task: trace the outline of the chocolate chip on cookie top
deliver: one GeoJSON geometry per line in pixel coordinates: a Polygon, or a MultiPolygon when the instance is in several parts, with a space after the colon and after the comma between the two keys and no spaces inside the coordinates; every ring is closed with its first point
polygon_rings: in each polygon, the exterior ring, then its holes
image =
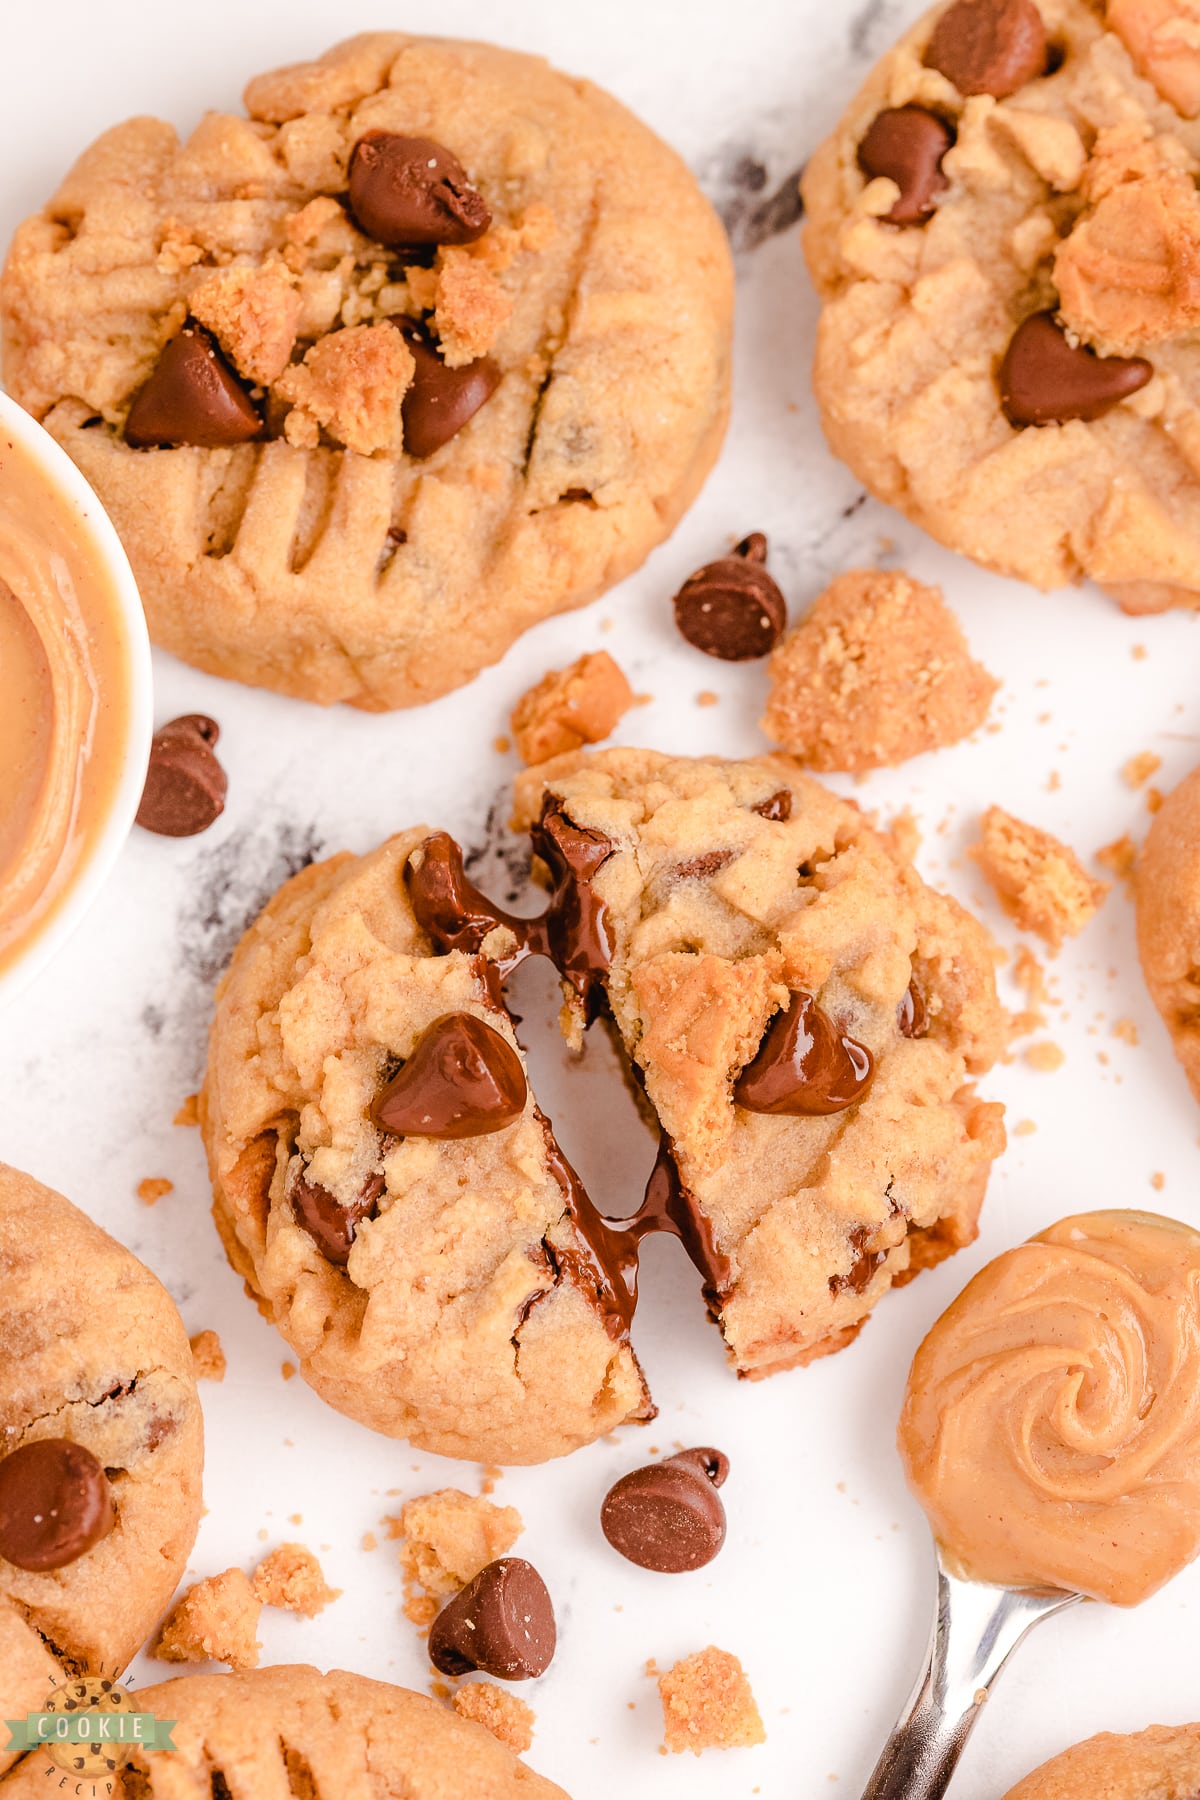
{"type": "Polygon", "coordinates": [[[780,588],[766,568],[767,540],[763,533],[755,531],[738,543],[731,555],[713,561],[691,575],[674,598],[675,621],[681,634],[691,645],[707,654],[729,661],[751,660],[769,654],[786,626],[786,603],[780,588]]]}
{"type": "Polygon", "coordinates": [[[473,1013],[458,1012],[435,1021],[419,1038],[412,1052],[373,1104],[372,1119],[380,1128],[397,1136],[460,1139],[482,1136],[504,1129],[524,1113],[528,1090],[521,1058],[504,1037],[473,1013]]]}
{"type": "Polygon", "coordinates": [[[223,811],[228,787],[226,775],[214,752],[220,733],[215,721],[204,715],[185,715],[160,728],[154,735],[145,785],[137,814],[137,824],[156,834],[177,837],[191,836],[206,830],[223,811]]]}
{"type": "Polygon", "coordinates": [[[126,419],[125,442],[133,448],[192,446],[213,449],[239,445],[260,436],[263,426],[259,413],[211,335],[192,320],[166,344],[148,380],[135,394],[126,419]]]}
{"type": "Polygon", "coordinates": [[[328,1189],[308,1179],[307,1175],[298,1174],[289,1186],[287,1196],[296,1219],[321,1250],[327,1261],[339,1267],[346,1267],[361,1222],[376,1216],[379,1200],[387,1187],[382,1173],[369,1175],[356,1198],[346,1203],[340,1202],[328,1189]]]}
{"type": "Polygon", "coordinates": [[[1035,0],[954,0],[937,22],[926,55],[926,64],[944,74],[964,96],[986,94],[998,99],[1006,98],[1045,72],[1048,60],[1047,32],[1035,0]]]}
{"type": "Polygon", "coordinates": [[[774,1114],[826,1115],[847,1109],[863,1097],[872,1080],[874,1065],[870,1051],[840,1029],[809,993],[793,990],[788,1006],[774,1015],[754,1059],[742,1070],[733,1088],[736,1102],[749,1111],[774,1114]]]}
{"type": "Polygon", "coordinates": [[[78,1560],[110,1534],[115,1520],[111,1491],[105,1470],[89,1449],[65,1438],[38,1439],[13,1451],[0,1462],[0,1556],[17,1567],[32,1572],[56,1571],[78,1560]]]}
{"type": "Polygon", "coordinates": [[[890,179],[900,189],[898,197],[884,218],[895,225],[921,225],[934,213],[938,196],[950,186],[941,162],[956,140],[953,130],[941,117],[921,106],[912,104],[879,112],[858,145],[858,164],[867,177],[890,179]]]}
{"type": "Polygon", "coordinates": [[[423,461],[453,439],[489,399],[501,381],[501,369],[494,359],[485,355],[460,366],[449,367],[426,328],[413,320],[393,320],[400,328],[415,365],[401,408],[405,448],[411,456],[423,461]]]}
{"type": "Polygon", "coordinates": [[[523,1558],[502,1558],[487,1565],[438,1615],[429,1634],[429,1658],[442,1673],[457,1677],[475,1670],[506,1680],[524,1680],[542,1675],[551,1663],[556,1647],[556,1624],[552,1600],[538,1571],[523,1558]]]}
{"type": "Polygon", "coordinates": [[[487,203],[469,180],[459,160],[443,146],[428,137],[412,137],[384,130],[371,130],[358,140],[351,154],[348,175],[348,203],[355,220],[367,235],[391,247],[465,245],[482,237],[493,221],[487,203]]]}
{"type": "Polygon", "coordinates": [[[1035,426],[1078,420],[1097,421],[1118,404],[1147,385],[1153,374],[1152,364],[1141,357],[1099,356],[1087,345],[1071,340],[1052,312],[1041,312],[1026,318],[1013,335],[1002,362],[999,379],[1003,409],[1009,422],[1018,426],[1035,426]]]}
{"type": "Polygon", "coordinates": [[[608,1492],[600,1512],[604,1536],[619,1553],[640,1566],[658,1572],[688,1572],[708,1565],[723,1547],[727,1528],[724,1506],[716,1490],[724,1484],[729,1470],[728,1458],[710,1447],[685,1450],[660,1462],[638,1468],[621,1478],[608,1492]]]}

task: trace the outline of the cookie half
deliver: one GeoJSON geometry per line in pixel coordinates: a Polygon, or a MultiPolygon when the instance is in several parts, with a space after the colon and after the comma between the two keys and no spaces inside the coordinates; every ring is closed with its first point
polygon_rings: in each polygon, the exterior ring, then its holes
{"type": "Polygon", "coordinates": [[[1152,1727],[1134,1735],[1100,1734],[1050,1760],[1010,1790],[1006,1800],[1093,1800],[1102,1793],[1105,1800],[1144,1800],[1145,1795],[1161,1796],[1161,1800],[1187,1800],[1200,1789],[1200,1724],[1171,1727],[1152,1727]]]}
{"type": "Polygon", "coordinates": [[[864,484],[953,549],[1047,590],[1089,575],[1134,613],[1200,603],[1200,445],[1193,427],[1200,393],[1200,293],[1194,272],[1200,248],[1200,52],[1187,32],[1171,31],[1171,7],[1115,0],[1106,9],[1085,0],[956,0],[935,7],[880,61],[804,175],[805,251],[822,303],[813,379],[829,444],[864,484]]]}
{"type": "MultiPolygon", "coordinates": [[[[443,1800],[447,1795],[484,1794],[491,1800],[566,1800],[563,1790],[534,1773],[488,1731],[425,1696],[361,1676],[337,1671],[323,1674],[308,1666],[282,1666],[245,1673],[184,1677],[132,1692],[129,1703],[137,1712],[176,1722],[171,1737],[175,1750],[138,1753],[116,1777],[116,1794],[126,1800],[200,1792],[241,1800],[259,1800],[264,1794],[321,1796],[321,1800],[359,1800],[359,1796],[403,1793],[405,1800],[443,1800]]],[[[46,1791],[45,1757],[31,1756],[3,1783],[6,1800],[32,1800],[46,1791]]]]}
{"type": "Polygon", "coordinates": [[[17,231],[0,289],[6,386],[63,444],[97,489],[130,552],[155,641],[203,669],[310,699],[382,709],[416,704],[467,682],[539,619],[589,600],[629,573],[674,527],[715,459],[728,417],[733,283],[724,231],[681,159],[608,94],[533,57],[473,43],[389,33],[353,37],[316,61],[257,78],[246,89],[247,118],[210,112],[184,143],[169,124],[142,117],[110,130],[82,156],[46,208],[17,231]]]}
{"type": "Polygon", "coordinates": [[[652,1410],[630,1343],[640,1240],[662,1229],[683,1239],[740,1374],[762,1376],[848,1343],[885,1290],[973,1239],[991,1163],[1004,1144],[999,1108],[977,1100],[970,1078],[991,1064],[1005,1041],[987,934],[954,903],[928,889],[886,838],[782,756],[727,763],[618,751],[554,763],[523,778],[518,799],[553,894],[542,918],[511,918],[469,882],[452,839],[422,830],[399,835],[369,857],[338,857],[289,881],[242,940],[219,992],[201,1109],[221,1232],[232,1260],[300,1356],[303,1373],[329,1402],[378,1429],[452,1456],[529,1463],[563,1453],[652,1410]],[[500,987],[515,962],[533,952],[552,956],[564,977],[569,1035],[610,1011],[662,1138],[643,1209],[630,1220],[604,1220],[587,1198],[530,1091],[500,987]]]}
{"type": "Polygon", "coordinates": [[[41,1706],[52,1690],[77,1674],[114,1677],[122,1671],[150,1633],[183,1572],[200,1521],[203,1430],[188,1338],[171,1298],[148,1269],[65,1199],[17,1170],[0,1164],[0,1534],[0,1667],[6,1708],[14,1717],[41,1706]],[[34,1541],[25,1500],[34,1483],[58,1480],[53,1459],[67,1456],[79,1465],[67,1471],[71,1510],[64,1504],[60,1542],[34,1541]]]}
{"type": "Polygon", "coordinates": [[[1155,816],[1137,865],[1136,892],[1138,947],[1146,984],[1170,1034],[1176,1053],[1196,1096],[1200,1101],[1200,773],[1198,769],[1174,790],[1155,816]]]}

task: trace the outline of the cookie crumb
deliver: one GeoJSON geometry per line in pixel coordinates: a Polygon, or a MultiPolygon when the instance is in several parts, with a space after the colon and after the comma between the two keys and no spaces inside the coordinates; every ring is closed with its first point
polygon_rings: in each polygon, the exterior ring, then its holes
{"type": "Polygon", "coordinates": [[[210,1380],[218,1383],[223,1381],[227,1370],[227,1361],[218,1335],[214,1330],[206,1329],[189,1339],[196,1380],[210,1380]]]}
{"type": "Polygon", "coordinates": [[[163,1177],[145,1178],[137,1184],[136,1193],[139,1200],[147,1206],[153,1206],[162,1198],[174,1191],[174,1184],[170,1179],[163,1177]]]}
{"type": "Polygon", "coordinates": [[[1147,647],[1143,644],[1138,643],[1131,647],[1131,656],[1133,660],[1138,661],[1146,660],[1148,653],[1147,647]]]}
{"type": "Polygon", "coordinates": [[[1162,1191],[1166,1185],[1166,1177],[1164,1172],[1155,1172],[1151,1178],[1151,1187],[1157,1191],[1162,1191]]]}
{"type": "Polygon", "coordinates": [[[361,1547],[364,1552],[372,1552],[376,1550],[378,1546],[378,1538],[374,1531],[368,1530],[363,1535],[361,1542],[361,1547]]]}
{"type": "Polygon", "coordinates": [[[281,1372],[283,1380],[287,1382],[291,1380],[296,1376],[297,1372],[296,1366],[287,1359],[281,1365],[281,1372]]]}
{"type": "Polygon", "coordinates": [[[453,1705],[459,1716],[479,1723],[515,1752],[520,1755],[529,1749],[533,1740],[536,1717],[532,1709],[518,1697],[486,1681],[465,1685],[454,1694],[453,1705]]]}
{"type": "Polygon", "coordinates": [[[516,703],[510,723],[517,751],[528,766],[606,739],[634,703],[633,693],[622,670],[606,651],[585,654],[564,670],[550,671],[516,703]]]}
{"type": "Polygon", "coordinates": [[[1055,1072],[1064,1065],[1066,1059],[1065,1054],[1059,1045],[1049,1040],[1043,1040],[1028,1047],[1024,1053],[1024,1059],[1031,1068],[1038,1072],[1055,1072]]]}
{"type": "Polygon", "coordinates": [[[703,708],[715,706],[719,703],[719,695],[711,690],[702,690],[696,694],[696,705],[703,708]]]}
{"type": "Polygon", "coordinates": [[[488,1464],[481,1467],[480,1476],[480,1490],[482,1495],[489,1496],[494,1493],[499,1482],[503,1478],[504,1470],[502,1466],[494,1464],[488,1464]]]}
{"type": "Polygon", "coordinates": [[[498,1506],[485,1498],[446,1488],[407,1502],[396,1519],[385,1520],[390,1535],[403,1538],[400,1560],[405,1582],[404,1614],[418,1627],[431,1624],[447,1598],[461,1590],[489,1563],[508,1553],[525,1527],[515,1508],[498,1506]]]}
{"type": "Polygon", "coordinates": [[[257,1668],[261,1646],[256,1636],[262,1606],[247,1575],[239,1568],[230,1568],[221,1574],[200,1580],[186,1591],[169,1616],[150,1654],[160,1661],[188,1663],[216,1660],[237,1671],[257,1668]]]}
{"type": "Polygon", "coordinates": [[[994,805],[983,816],[981,842],[970,851],[1018,927],[1038,935],[1056,953],[1067,936],[1075,936],[1088,924],[1109,891],[1108,884],[1091,878],[1073,851],[1048,833],[1019,820],[994,805]]]}
{"type": "Polygon", "coordinates": [[[1138,852],[1135,842],[1126,834],[1095,852],[1095,861],[1128,886],[1132,881],[1136,867],[1138,852]]]}
{"type": "Polygon", "coordinates": [[[1137,789],[1143,786],[1162,766],[1162,758],[1152,752],[1147,751],[1134,756],[1123,765],[1121,773],[1129,788],[1137,789]]]}
{"type": "Polygon", "coordinates": [[[275,394],[292,405],[283,427],[288,442],[301,448],[317,448],[322,427],[349,449],[365,456],[396,447],[400,429],[400,404],[414,374],[414,358],[401,333],[389,324],[355,325],[321,337],[308,350],[302,362],[289,365],[274,386],[275,394]]]}
{"type": "Polygon", "coordinates": [[[506,755],[512,750],[512,740],[506,735],[500,734],[495,737],[493,741],[493,747],[496,753],[500,755],[506,755]]]}
{"type": "Polygon", "coordinates": [[[766,1738],[759,1711],[739,1658],[712,1645],[681,1660],[657,1678],[664,1716],[664,1748],[674,1753],[690,1750],[697,1754],[707,1748],[725,1749],[760,1745],[766,1738]]]}
{"type": "Polygon", "coordinates": [[[1037,1125],[1033,1120],[1024,1119],[1016,1123],[1013,1129],[1013,1136],[1022,1137],[1034,1135],[1037,1131],[1037,1125]]]}
{"type": "Polygon", "coordinates": [[[1156,814],[1163,806],[1165,797],[1160,789],[1156,787],[1151,787],[1146,790],[1145,801],[1147,810],[1152,814],[1156,814]]]}
{"type": "Polygon", "coordinates": [[[909,861],[914,862],[922,842],[922,834],[916,818],[911,809],[905,807],[890,819],[888,831],[897,853],[909,861]]]}
{"type": "Polygon", "coordinates": [[[961,628],[939,592],[897,570],[855,570],[837,577],[818,598],[805,619],[782,640],[769,659],[771,689],[762,727],[770,738],[815,770],[857,772],[899,764],[920,754],[961,741],[983,725],[1000,683],[972,658],[961,628]]]}
{"type": "Polygon", "coordinates": [[[1140,1041],[1138,1028],[1135,1021],[1129,1018],[1120,1018],[1112,1025],[1112,1035],[1132,1047],[1137,1047],[1140,1041]]]}
{"type": "Polygon", "coordinates": [[[283,373],[291,357],[301,310],[301,298],[290,270],[277,261],[257,268],[246,265],[228,265],[208,273],[190,295],[189,310],[199,323],[212,332],[237,369],[251,384],[269,385],[283,373]]]}
{"type": "Polygon", "coordinates": [[[194,1093],[187,1096],[173,1117],[173,1124],[182,1127],[196,1127],[199,1123],[199,1095],[194,1093]]]}
{"type": "Polygon", "coordinates": [[[271,1552],[256,1568],[252,1580],[254,1593],[262,1604],[291,1611],[312,1619],[340,1595],[342,1591],[326,1584],[320,1562],[305,1546],[295,1543],[284,1543],[271,1552]]]}

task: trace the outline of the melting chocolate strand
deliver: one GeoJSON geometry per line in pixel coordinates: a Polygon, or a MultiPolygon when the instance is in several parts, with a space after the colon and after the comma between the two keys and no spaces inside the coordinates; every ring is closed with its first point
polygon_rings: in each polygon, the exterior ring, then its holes
{"type": "Polygon", "coordinates": [[[552,883],[551,901],[541,922],[541,944],[534,944],[532,933],[526,933],[532,947],[548,954],[564,979],[572,986],[584,1004],[590,1020],[603,1000],[602,978],[611,966],[614,938],[605,903],[593,890],[593,880],[618,846],[603,833],[576,825],[560,810],[556,800],[548,795],[540,818],[532,833],[533,848],[548,869],[552,883]]]}

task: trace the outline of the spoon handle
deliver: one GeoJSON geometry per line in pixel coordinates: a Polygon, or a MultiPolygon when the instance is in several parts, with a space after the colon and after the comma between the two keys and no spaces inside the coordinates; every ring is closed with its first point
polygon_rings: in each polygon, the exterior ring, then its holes
{"type": "Polygon", "coordinates": [[[947,1572],[939,1558],[937,1608],[924,1668],[909,1702],[891,1734],[861,1800],[942,1800],[978,1715],[1008,1657],[1036,1622],[1076,1602],[1081,1596],[1062,1592],[998,1588],[963,1580],[947,1572]]]}

